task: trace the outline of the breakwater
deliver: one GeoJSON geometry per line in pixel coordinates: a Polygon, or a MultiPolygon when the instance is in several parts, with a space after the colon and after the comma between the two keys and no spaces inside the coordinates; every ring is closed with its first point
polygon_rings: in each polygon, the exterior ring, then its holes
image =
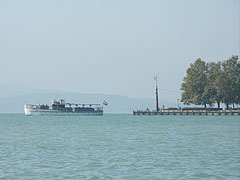
{"type": "Polygon", "coordinates": [[[147,111],[140,110],[136,110],[138,111],[133,111],[133,115],[183,115],[200,116],[240,116],[240,110],[167,110],[153,111],[145,110],[147,111]]]}

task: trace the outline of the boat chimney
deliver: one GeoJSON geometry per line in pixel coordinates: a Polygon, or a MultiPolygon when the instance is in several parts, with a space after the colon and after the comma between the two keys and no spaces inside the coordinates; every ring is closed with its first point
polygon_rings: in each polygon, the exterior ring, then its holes
{"type": "Polygon", "coordinates": [[[63,99],[61,99],[60,102],[60,104],[64,105],[65,104],[65,100],[63,99]]]}

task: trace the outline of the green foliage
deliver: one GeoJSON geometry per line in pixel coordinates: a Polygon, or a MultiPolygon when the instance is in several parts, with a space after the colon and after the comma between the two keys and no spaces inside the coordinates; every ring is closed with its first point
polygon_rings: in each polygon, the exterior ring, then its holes
{"type": "Polygon", "coordinates": [[[194,63],[190,65],[186,72],[188,74],[184,77],[181,89],[183,91],[181,100],[184,104],[188,105],[192,104],[199,105],[204,105],[208,104],[211,105],[217,103],[220,109],[220,102],[225,103],[227,107],[231,104],[240,104],[240,63],[238,60],[238,56],[233,56],[226,61],[214,63],[214,62],[206,63],[200,59],[197,59],[194,63]]]}
{"type": "Polygon", "coordinates": [[[198,59],[194,62],[195,63],[190,65],[190,68],[187,69],[187,76],[184,78],[181,89],[183,92],[181,101],[185,103],[183,104],[197,104],[195,105],[207,104],[207,102],[203,95],[205,86],[206,86],[207,82],[206,71],[207,73],[207,66],[205,62],[200,59],[198,59]]]}
{"type": "Polygon", "coordinates": [[[235,94],[234,103],[236,104],[240,104],[240,61],[238,61],[238,56],[233,56],[233,57],[236,62],[234,74],[236,75],[235,84],[235,91],[234,96],[235,94]]]}
{"type": "Polygon", "coordinates": [[[222,102],[226,104],[228,108],[229,103],[230,104],[232,104],[236,102],[237,91],[237,87],[236,87],[239,74],[237,74],[238,69],[237,68],[238,60],[238,56],[231,56],[233,57],[227,60],[222,63],[223,71],[222,76],[221,78],[223,82],[221,88],[221,92],[223,96],[222,98],[222,102]]]}
{"type": "Polygon", "coordinates": [[[220,78],[222,73],[221,66],[221,62],[215,63],[216,62],[212,62],[207,64],[208,68],[207,75],[207,85],[205,86],[203,95],[205,99],[208,99],[208,104],[212,105],[213,104],[217,102],[218,106],[218,108],[220,108],[220,104],[222,97],[220,92],[219,94],[220,82],[220,78]]]}

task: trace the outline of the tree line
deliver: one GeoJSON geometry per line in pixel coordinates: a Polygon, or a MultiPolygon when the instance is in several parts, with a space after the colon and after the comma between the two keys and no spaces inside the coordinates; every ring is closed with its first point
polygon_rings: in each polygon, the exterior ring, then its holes
{"type": "Polygon", "coordinates": [[[225,103],[227,110],[231,104],[234,109],[236,104],[240,104],[240,63],[236,55],[224,61],[212,62],[207,63],[199,58],[194,63],[190,64],[190,66],[187,70],[181,86],[182,93],[181,100],[185,105],[192,105],[190,104],[199,105],[203,105],[206,109],[207,105],[212,106],[217,103],[219,109],[221,104],[221,103],[225,103]]]}

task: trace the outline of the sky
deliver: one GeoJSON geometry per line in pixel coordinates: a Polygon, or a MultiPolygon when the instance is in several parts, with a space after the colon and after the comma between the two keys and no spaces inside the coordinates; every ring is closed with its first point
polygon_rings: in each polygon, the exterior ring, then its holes
{"type": "Polygon", "coordinates": [[[174,102],[181,97],[180,89],[183,78],[186,74],[186,69],[199,57],[207,62],[212,61],[226,60],[233,55],[239,55],[239,0],[233,0],[141,0],[90,0],[86,1],[76,0],[49,0],[29,1],[8,0],[0,2],[0,82],[10,84],[21,83],[34,88],[45,89],[63,90],[82,93],[98,93],[123,95],[135,98],[145,98],[154,97],[155,82],[153,76],[158,75],[159,98],[174,102]]]}

